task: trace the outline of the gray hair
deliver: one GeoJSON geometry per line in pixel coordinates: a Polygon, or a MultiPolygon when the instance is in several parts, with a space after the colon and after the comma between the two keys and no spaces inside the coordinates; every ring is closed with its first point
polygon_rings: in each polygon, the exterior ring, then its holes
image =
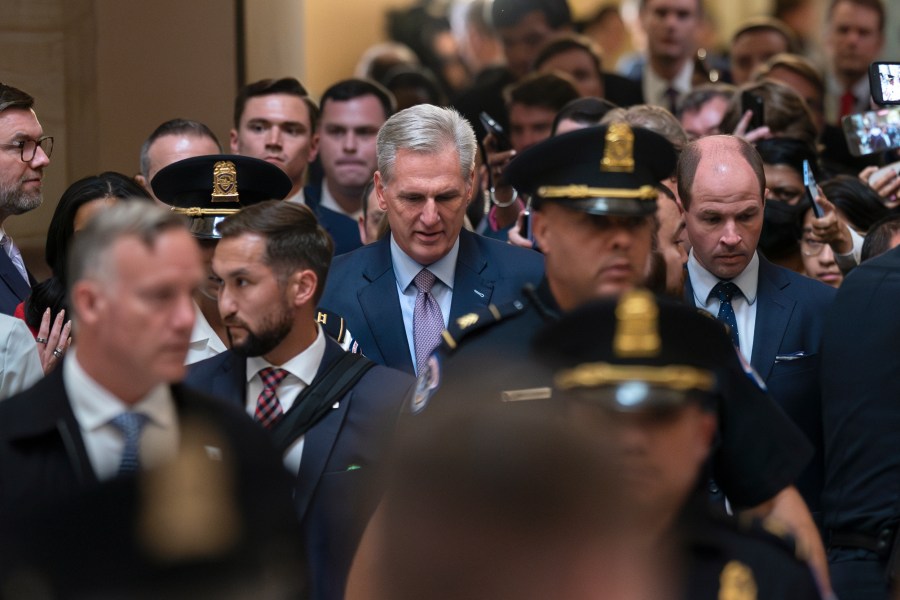
{"type": "Polygon", "coordinates": [[[116,276],[112,268],[110,248],[120,239],[130,236],[137,237],[150,248],[162,233],[176,229],[189,230],[186,218],[165,208],[145,202],[125,202],[118,202],[89,220],[88,224],[75,236],[69,253],[67,291],[71,307],[71,292],[74,284],[84,279],[99,278],[110,280],[116,276]]]}
{"type": "Polygon", "coordinates": [[[391,180],[398,151],[404,149],[423,154],[436,154],[451,146],[458,152],[461,177],[468,179],[474,168],[476,141],[474,131],[468,121],[454,109],[425,104],[419,104],[400,111],[387,120],[380,130],[377,137],[377,157],[378,169],[384,182],[391,180]]]}

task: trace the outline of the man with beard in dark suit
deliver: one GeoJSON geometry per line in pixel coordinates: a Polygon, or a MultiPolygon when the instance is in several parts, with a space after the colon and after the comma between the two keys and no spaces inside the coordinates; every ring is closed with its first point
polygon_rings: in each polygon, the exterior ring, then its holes
{"type": "Polygon", "coordinates": [[[308,207],[288,202],[268,201],[245,208],[219,224],[220,239],[213,258],[213,271],[220,281],[219,308],[231,342],[231,350],[196,364],[185,382],[244,409],[269,433],[283,455],[283,463],[295,477],[294,502],[310,567],[313,599],[342,599],[345,579],[358,541],[377,501],[369,486],[404,400],[411,396],[414,382],[408,375],[376,365],[359,355],[346,353],[327,336],[317,320],[317,308],[333,253],[333,243],[308,207]]]}

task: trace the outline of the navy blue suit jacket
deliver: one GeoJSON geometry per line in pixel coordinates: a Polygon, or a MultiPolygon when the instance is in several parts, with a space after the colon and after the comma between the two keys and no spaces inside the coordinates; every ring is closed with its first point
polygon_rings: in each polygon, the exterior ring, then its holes
{"type": "MultiPolygon", "coordinates": [[[[14,314],[16,306],[27,298],[30,294],[31,290],[29,286],[23,279],[21,275],[14,265],[9,257],[4,251],[0,250],[0,313],[6,314],[11,316],[14,314]]],[[[29,277],[32,286],[36,283],[29,273],[29,277]]]]}
{"type": "MultiPolygon", "coordinates": [[[[814,513],[819,510],[824,468],[822,426],[820,372],[820,351],[824,330],[825,315],[835,296],[835,290],[817,281],[771,263],[760,255],[756,319],[751,364],[765,382],[771,395],[806,435],[815,447],[815,454],[811,462],[797,480],[796,485],[814,513]]],[[[688,276],[685,286],[685,299],[693,304],[693,289],[688,276]]]]}
{"type": "Polygon", "coordinates": [[[351,218],[325,207],[320,206],[323,182],[317,185],[309,184],[304,189],[304,199],[308,207],[313,210],[319,222],[332,238],[334,242],[334,256],[349,252],[362,246],[359,232],[358,223],[351,218]]]}
{"type": "MultiPolygon", "coordinates": [[[[390,252],[390,237],[385,238],[334,260],[328,278],[320,306],[343,317],[349,330],[358,342],[362,353],[375,362],[411,373],[415,373],[404,326],[390,252]]],[[[543,256],[534,251],[515,247],[463,230],[461,234],[449,320],[453,320],[476,309],[520,299],[522,288],[527,282],[537,286],[543,275],[543,256]]]]}
{"type": "MultiPolygon", "coordinates": [[[[310,570],[313,598],[339,600],[343,595],[347,575],[357,546],[378,499],[372,488],[372,476],[385,450],[402,407],[412,395],[415,383],[413,377],[376,365],[367,372],[327,415],[305,434],[301,464],[294,489],[295,508],[301,524],[310,570]]],[[[228,351],[193,365],[185,381],[186,385],[243,408],[247,388],[246,359],[228,351]]],[[[319,368],[320,373],[345,352],[332,340],[326,337],[326,350],[319,368]]]]}

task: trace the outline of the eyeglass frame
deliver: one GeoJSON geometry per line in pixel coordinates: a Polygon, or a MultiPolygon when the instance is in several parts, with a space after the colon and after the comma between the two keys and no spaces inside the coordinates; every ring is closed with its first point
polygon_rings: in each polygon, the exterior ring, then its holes
{"type": "Polygon", "coordinates": [[[19,148],[20,152],[20,158],[23,162],[30,163],[36,156],[37,148],[40,147],[44,152],[48,158],[51,156],[54,143],[54,136],[43,136],[37,140],[29,139],[8,143],[0,144],[0,147],[8,149],[19,148]],[[30,143],[34,143],[34,147],[32,155],[29,159],[25,159],[24,155],[25,151],[25,147],[30,143]],[[49,149],[44,149],[43,143],[49,140],[49,149]]]}

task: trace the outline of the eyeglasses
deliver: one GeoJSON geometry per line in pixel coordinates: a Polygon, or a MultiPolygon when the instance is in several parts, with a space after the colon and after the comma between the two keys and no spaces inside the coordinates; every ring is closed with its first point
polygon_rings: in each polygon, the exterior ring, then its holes
{"type": "Polygon", "coordinates": [[[6,144],[0,144],[0,146],[8,149],[17,148],[20,150],[20,154],[22,162],[30,162],[34,159],[38,147],[40,147],[49,159],[52,153],[54,137],[50,136],[46,136],[36,140],[22,140],[6,144]]]}
{"type": "Polygon", "coordinates": [[[813,240],[805,238],[801,238],[801,253],[805,256],[810,257],[820,255],[826,244],[823,242],[813,240]]]}

